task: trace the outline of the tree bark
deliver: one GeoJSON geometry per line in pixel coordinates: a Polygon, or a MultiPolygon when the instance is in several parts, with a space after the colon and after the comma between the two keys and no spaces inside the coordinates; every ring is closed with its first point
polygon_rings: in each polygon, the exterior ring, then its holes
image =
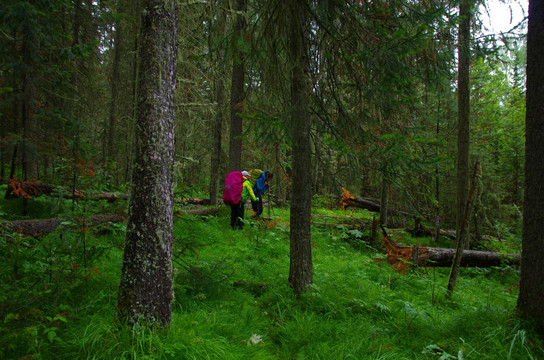
{"type": "Polygon", "coordinates": [[[175,100],[177,49],[177,8],[175,0],[145,0],[142,18],[142,31],[140,53],[136,158],[133,173],[133,190],[131,196],[121,279],[119,288],[117,308],[119,319],[129,324],[142,323],[152,325],[158,324],[165,325],[171,321],[172,285],[173,199],[173,180],[175,100]]]}
{"type": "Polygon", "coordinates": [[[240,115],[243,111],[245,96],[244,86],[245,76],[245,57],[243,52],[238,46],[238,42],[243,40],[243,35],[246,25],[245,14],[247,6],[247,0],[236,0],[236,18],[232,40],[232,44],[235,48],[233,60],[232,73],[230,110],[230,127],[229,150],[229,171],[241,171],[242,139],[242,118],[240,115]]]}
{"type": "Polygon", "coordinates": [[[290,213],[290,262],[289,283],[297,295],[307,290],[313,279],[311,237],[310,227],[311,217],[311,156],[310,136],[311,122],[309,111],[309,66],[307,38],[308,34],[308,21],[304,3],[297,0],[289,0],[288,5],[290,20],[289,54],[292,65],[291,80],[291,113],[293,148],[292,170],[292,199],[290,213]]]}
{"type": "Polygon", "coordinates": [[[525,179],[523,229],[520,290],[517,304],[517,308],[521,316],[530,319],[534,319],[540,329],[544,329],[544,283],[542,279],[544,272],[544,233],[541,228],[544,221],[544,133],[541,129],[544,129],[544,68],[542,64],[544,60],[544,2],[536,0],[529,0],[529,7],[527,54],[526,131],[525,156],[525,179]]]}

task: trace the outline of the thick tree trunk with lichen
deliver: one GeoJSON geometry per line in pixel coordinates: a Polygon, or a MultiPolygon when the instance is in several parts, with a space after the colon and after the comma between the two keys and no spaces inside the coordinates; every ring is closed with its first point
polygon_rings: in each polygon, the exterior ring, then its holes
{"type": "Polygon", "coordinates": [[[525,182],[523,228],[520,289],[517,308],[522,316],[534,320],[540,329],[544,329],[544,283],[541,278],[544,273],[544,236],[542,230],[544,219],[544,164],[542,155],[544,151],[544,109],[544,69],[542,65],[544,58],[544,2],[535,0],[529,0],[528,36],[527,45],[527,94],[525,164],[525,182]]]}
{"type": "Polygon", "coordinates": [[[176,0],[145,0],[142,18],[142,31],[140,51],[140,62],[138,100],[138,115],[136,129],[136,155],[133,172],[133,188],[130,203],[122,272],[117,307],[119,319],[130,324],[141,322],[149,324],[167,324],[171,321],[172,283],[173,171],[174,149],[174,125],[177,48],[176,43],[177,29],[176,0]]]}
{"type": "Polygon", "coordinates": [[[304,5],[296,0],[289,0],[290,14],[290,29],[289,50],[293,67],[291,75],[291,94],[293,143],[292,176],[292,199],[290,214],[290,261],[289,284],[298,295],[307,289],[313,280],[311,237],[310,227],[311,221],[311,154],[310,137],[311,121],[309,112],[308,97],[310,92],[308,82],[309,72],[307,48],[308,25],[304,5]]]}

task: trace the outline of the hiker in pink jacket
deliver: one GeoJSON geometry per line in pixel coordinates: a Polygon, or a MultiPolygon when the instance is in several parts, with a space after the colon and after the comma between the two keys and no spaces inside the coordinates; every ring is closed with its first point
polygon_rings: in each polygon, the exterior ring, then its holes
{"type": "Polygon", "coordinates": [[[254,193],[250,181],[249,183],[250,174],[246,171],[242,171],[243,179],[243,186],[242,191],[241,198],[240,202],[231,206],[231,227],[234,229],[243,229],[244,223],[243,224],[244,214],[244,204],[250,197],[252,201],[258,201],[254,193]]]}

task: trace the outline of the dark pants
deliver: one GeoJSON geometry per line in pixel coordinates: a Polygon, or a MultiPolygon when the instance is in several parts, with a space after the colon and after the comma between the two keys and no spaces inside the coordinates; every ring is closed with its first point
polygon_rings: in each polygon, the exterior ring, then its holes
{"type": "Polygon", "coordinates": [[[242,220],[243,220],[244,216],[244,204],[241,200],[238,204],[232,205],[231,206],[231,227],[234,229],[243,229],[244,224],[242,220]]]}
{"type": "Polygon", "coordinates": [[[263,207],[262,196],[259,196],[257,201],[251,201],[253,211],[254,211],[257,217],[258,217],[262,214],[263,210],[263,207]]]}

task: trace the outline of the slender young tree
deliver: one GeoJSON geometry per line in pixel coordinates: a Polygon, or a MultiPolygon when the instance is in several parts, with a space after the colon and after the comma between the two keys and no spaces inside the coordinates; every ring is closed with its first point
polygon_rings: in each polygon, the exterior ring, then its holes
{"type": "Polygon", "coordinates": [[[463,215],[463,222],[460,228],[462,232],[457,235],[456,251],[453,259],[448,282],[448,290],[447,297],[451,299],[455,287],[461,262],[464,246],[463,240],[468,236],[468,224],[471,214],[474,200],[477,196],[476,194],[477,190],[478,178],[480,170],[480,164],[478,160],[474,167],[472,178],[472,183],[468,194],[464,212],[463,215]]]}
{"type": "Polygon", "coordinates": [[[517,308],[523,317],[535,319],[540,329],[544,329],[544,283],[542,279],[544,275],[544,234],[541,227],[544,222],[544,164],[543,156],[544,152],[544,110],[542,104],[544,104],[544,68],[541,64],[544,60],[544,2],[537,0],[529,0],[529,8],[527,50],[527,81],[526,104],[526,133],[525,156],[525,183],[522,248],[520,290],[517,304],[517,308]]]}
{"type": "Polygon", "coordinates": [[[469,81],[470,59],[470,41],[471,1],[467,0],[461,0],[459,7],[459,14],[461,22],[459,28],[459,49],[458,78],[458,126],[457,149],[457,225],[456,230],[457,234],[467,234],[466,239],[462,239],[465,248],[468,248],[469,242],[469,233],[460,229],[463,225],[467,226],[470,224],[463,222],[468,193],[470,166],[469,162],[470,132],[470,96],[469,81]]]}
{"type": "Polygon", "coordinates": [[[247,8],[247,0],[236,0],[235,17],[235,22],[232,40],[232,44],[235,48],[233,55],[230,109],[230,128],[229,151],[229,171],[241,170],[242,141],[241,137],[242,133],[242,118],[240,114],[243,110],[245,95],[244,85],[245,79],[245,58],[243,50],[239,48],[239,43],[243,38],[243,34],[246,27],[245,13],[247,8]]]}
{"type": "Polygon", "coordinates": [[[309,27],[307,3],[296,0],[289,0],[288,5],[290,21],[289,53],[292,68],[290,76],[291,80],[291,119],[293,146],[292,169],[292,199],[290,211],[290,262],[289,283],[297,295],[306,290],[313,280],[311,237],[310,227],[311,215],[311,149],[310,138],[311,120],[309,110],[309,68],[308,47],[309,27]]]}
{"type": "Polygon", "coordinates": [[[173,172],[174,150],[174,129],[177,46],[177,9],[175,0],[145,0],[142,20],[138,98],[138,114],[136,134],[136,155],[133,171],[133,187],[131,196],[121,279],[119,290],[117,307],[119,319],[130,324],[141,321],[151,324],[167,324],[171,321],[172,284],[173,172]]]}

